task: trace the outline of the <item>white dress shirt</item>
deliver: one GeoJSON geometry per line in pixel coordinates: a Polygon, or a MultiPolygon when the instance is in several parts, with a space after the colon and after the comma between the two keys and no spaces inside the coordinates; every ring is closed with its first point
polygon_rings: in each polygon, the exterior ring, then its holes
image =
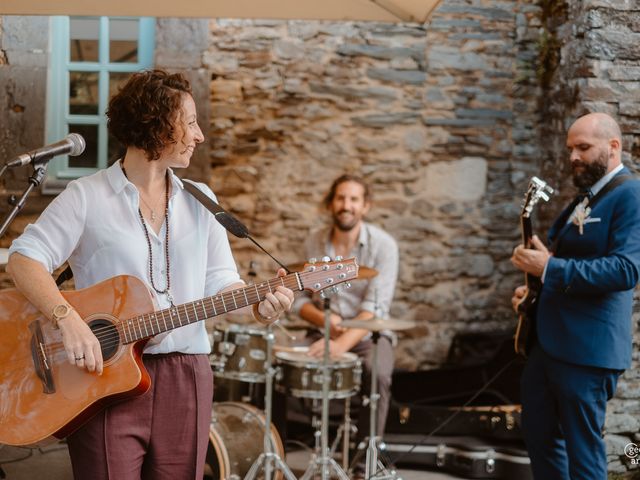
{"type": "MultiPolygon", "coordinates": [[[[139,214],[139,193],[123,173],[118,161],[114,165],[93,175],[70,182],[67,188],[54,199],[34,224],[28,225],[23,234],[13,242],[9,253],[17,252],[41,262],[50,273],[68,260],[74,274],[76,288],[81,289],[115,276],[125,274],[135,276],[149,285],[149,250],[139,214]]],[[[203,206],[183,188],[182,182],[170,171],[172,191],[169,203],[169,219],[170,231],[169,246],[171,293],[176,305],[214,295],[224,288],[240,280],[225,230],[203,206]]],[[[210,347],[204,322],[197,322],[153,337],[145,348],[144,353],[210,353],[210,347]]],[[[147,224],[153,254],[153,275],[155,286],[162,291],[166,285],[165,231],[165,223],[158,236],[147,224]]],[[[171,306],[166,295],[157,293],[149,288],[161,309],[171,306]]],[[[207,195],[216,198],[204,184],[197,184],[207,195]]]]}
{"type": "MultiPolygon", "coordinates": [[[[344,319],[352,319],[363,309],[383,318],[388,318],[388,314],[394,294],[398,274],[399,256],[397,243],[393,237],[377,226],[363,222],[359,234],[358,241],[347,257],[355,257],[359,265],[376,269],[378,273],[372,280],[355,280],[351,282],[352,286],[348,289],[340,289],[338,294],[332,296],[331,309],[344,319]]],[[[319,259],[325,255],[335,258],[335,250],[331,240],[331,228],[329,227],[311,233],[305,242],[305,255],[307,259],[313,257],[319,259]]],[[[307,291],[295,300],[293,310],[298,313],[304,304],[313,301],[318,308],[322,309],[322,301],[319,295],[311,295],[307,291]]]]}

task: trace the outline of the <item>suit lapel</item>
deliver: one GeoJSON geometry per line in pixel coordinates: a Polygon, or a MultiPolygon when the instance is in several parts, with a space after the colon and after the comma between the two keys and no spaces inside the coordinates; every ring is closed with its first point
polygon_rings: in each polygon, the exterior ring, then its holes
{"type": "MultiPolygon", "coordinates": [[[[551,245],[550,250],[553,252],[557,252],[562,237],[568,232],[572,225],[572,222],[568,222],[569,217],[577,205],[584,197],[579,194],[565,209],[554,223],[549,232],[548,238],[551,245]]],[[[616,185],[611,185],[614,180],[620,176],[629,176],[630,174],[629,170],[624,166],[607,184],[606,183],[600,191],[590,202],[587,206],[591,207],[595,207],[595,201],[599,200],[608,194],[611,189],[620,184],[615,181],[616,185]]]]}

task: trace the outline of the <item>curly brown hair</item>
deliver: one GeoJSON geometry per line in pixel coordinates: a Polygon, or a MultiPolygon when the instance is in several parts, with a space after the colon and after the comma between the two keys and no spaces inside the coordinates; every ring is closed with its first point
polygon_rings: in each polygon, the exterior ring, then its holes
{"type": "Polygon", "coordinates": [[[184,94],[192,94],[190,83],[181,73],[171,74],[165,71],[156,69],[133,74],[123,87],[110,100],[106,114],[108,118],[107,126],[111,134],[125,147],[135,147],[144,151],[149,160],[158,160],[163,149],[169,144],[176,142],[175,122],[179,118],[184,94]]]}

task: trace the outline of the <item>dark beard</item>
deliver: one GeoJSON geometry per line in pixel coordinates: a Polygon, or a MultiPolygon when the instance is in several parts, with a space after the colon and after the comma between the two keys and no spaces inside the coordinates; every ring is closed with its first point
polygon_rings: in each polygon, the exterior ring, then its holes
{"type": "Polygon", "coordinates": [[[333,216],[334,224],[335,227],[339,230],[345,232],[351,231],[358,224],[358,220],[354,219],[351,223],[345,223],[339,220],[339,214],[343,212],[339,212],[333,216]]]}
{"type": "Polygon", "coordinates": [[[583,167],[582,173],[575,173],[575,168],[572,177],[574,185],[581,191],[587,190],[603,177],[607,172],[607,156],[606,152],[602,152],[593,163],[585,163],[577,160],[573,165],[583,167]]]}

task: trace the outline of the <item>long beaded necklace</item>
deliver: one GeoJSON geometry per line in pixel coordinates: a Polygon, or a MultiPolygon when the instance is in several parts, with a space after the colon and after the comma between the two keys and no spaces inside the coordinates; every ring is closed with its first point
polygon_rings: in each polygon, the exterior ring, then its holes
{"type": "MultiPolygon", "coordinates": [[[[153,259],[151,239],[142,213],[140,207],[138,207],[138,212],[147,242],[149,255],[149,277],[152,288],[159,294],[166,294],[167,298],[171,305],[173,305],[173,298],[170,291],[171,280],[170,271],[169,238],[169,172],[167,172],[165,179],[165,210],[164,214],[165,218],[165,251],[166,273],[166,287],[163,291],[156,287],[153,275],[153,259]]],[[[124,163],[121,161],[120,165],[124,175],[128,179],[124,163]]]]}

